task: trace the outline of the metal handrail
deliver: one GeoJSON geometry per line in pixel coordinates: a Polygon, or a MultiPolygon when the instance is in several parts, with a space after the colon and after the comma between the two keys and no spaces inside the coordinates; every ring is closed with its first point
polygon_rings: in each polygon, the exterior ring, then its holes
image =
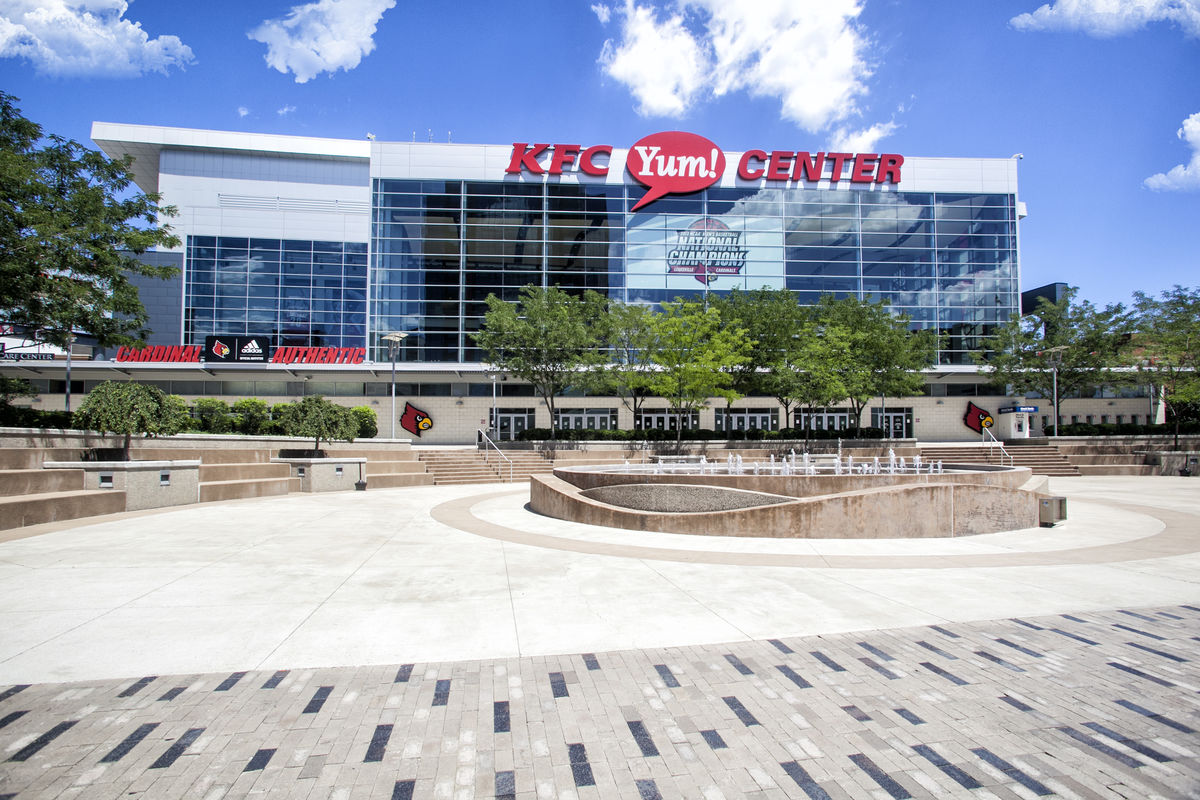
{"type": "MultiPolygon", "coordinates": [[[[498,446],[487,434],[483,429],[478,429],[483,442],[495,449],[500,458],[508,463],[508,482],[513,482],[513,463],[511,459],[504,455],[498,446]]],[[[485,461],[490,467],[490,459],[489,452],[486,445],[484,449],[485,461]]]]}
{"type": "MultiPolygon", "coordinates": [[[[1008,452],[1000,441],[994,435],[989,428],[985,427],[982,430],[982,443],[991,447],[999,447],[1002,455],[1001,463],[1003,464],[1003,458],[1008,458],[1008,466],[1014,466],[1013,456],[1008,452]],[[990,446],[988,442],[989,437],[991,440],[990,446]]],[[[991,452],[989,449],[989,463],[991,452]]]]}

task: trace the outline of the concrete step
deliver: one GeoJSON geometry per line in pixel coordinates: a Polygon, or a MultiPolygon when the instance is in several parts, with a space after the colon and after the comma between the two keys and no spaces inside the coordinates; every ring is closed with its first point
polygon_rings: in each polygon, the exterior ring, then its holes
{"type": "Polygon", "coordinates": [[[406,487],[411,486],[426,486],[436,484],[433,474],[409,472],[411,473],[390,473],[367,475],[368,491],[374,489],[406,487]]]}
{"type": "Polygon", "coordinates": [[[1079,474],[1086,476],[1107,475],[1155,475],[1159,474],[1157,467],[1143,464],[1082,464],[1077,466],[1079,474]]]}
{"type": "Polygon", "coordinates": [[[275,478],[286,478],[290,476],[291,470],[290,465],[283,463],[259,463],[207,464],[202,463],[199,469],[199,480],[200,484],[241,480],[275,478]]]}
{"type": "Polygon", "coordinates": [[[271,458],[277,455],[279,448],[242,448],[234,449],[212,448],[186,448],[147,447],[134,449],[135,458],[147,460],[199,460],[204,464],[224,464],[269,463],[271,458]]]}
{"type": "Polygon", "coordinates": [[[70,469],[38,469],[0,470],[0,496],[18,496],[52,492],[65,492],[86,489],[84,470],[70,469]]]}
{"type": "Polygon", "coordinates": [[[389,474],[422,474],[427,471],[425,464],[415,460],[408,461],[397,461],[393,460],[383,461],[367,461],[365,465],[365,472],[366,476],[389,474]]]}
{"type": "Polygon", "coordinates": [[[0,529],[9,529],[38,524],[123,512],[126,506],[125,492],[114,490],[79,490],[74,491],[48,492],[24,496],[0,498],[0,529]]]}
{"type": "Polygon", "coordinates": [[[401,448],[384,450],[378,449],[362,449],[339,447],[331,447],[327,445],[324,448],[328,456],[345,458],[356,457],[366,458],[370,461],[402,461],[415,462],[418,454],[407,448],[401,448]]]}
{"type": "Polygon", "coordinates": [[[84,450],[80,448],[14,448],[0,447],[0,470],[40,469],[44,461],[80,461],[84,450]]]}
{"type": "Polygon", "coordinates": [[[207,502],[262,497],[288,494],[292,489],[292,480],[296,482],[295,491],[299,490],[299,479],[283,478],[274,478],[234,480],[203,483],[199,486],[200,502],[207,502]]]}
{"type": "Polygon", "coordinates": [[[1142,455],[1137,455],[1126,453],[1097,454],[1093,453],[1074,453],[1067,456],[1068,460],[1077,466],[1090,465],[1102,465],[1106,464],[1117,465],[1141,465],[1145,463],[1146,457],[1142,455]]]}

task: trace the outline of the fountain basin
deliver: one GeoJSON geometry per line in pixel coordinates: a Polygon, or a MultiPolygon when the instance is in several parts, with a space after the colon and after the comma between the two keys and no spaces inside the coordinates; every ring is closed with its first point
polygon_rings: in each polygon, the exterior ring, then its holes
{"type": "Polygon", "coordinates": [[[1040,497],[1048,495],[1048,478],[1033,475],[1029,468],[958,464],[944,465],[942,473],[771,475],[686,473],[680,470],[657,474],[638,467],[602,466],[559,468],[550,476],[531,476],[531,509],[559,519],[625,529],[707,535],[806,538],[916,538],[961,536],[1037,527],[1040,497]]]}

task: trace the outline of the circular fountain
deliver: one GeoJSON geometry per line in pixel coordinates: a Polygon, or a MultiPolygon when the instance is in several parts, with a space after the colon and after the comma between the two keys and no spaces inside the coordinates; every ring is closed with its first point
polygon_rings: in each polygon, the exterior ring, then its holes
{"type": "Polygon", "coordinates": [[[531,509],[561,519],[627,529],[713,535],[815,538],[889,538],[962,536],[1037,526],[1039,497],[1047,493],[1047,478],[1033,475],[1028,468],[923,461],[918,455],[906,460],[889,450],[886,456],[857,457],[843,454],[840,447],[836,454],[789,453],[749,463],[736,453],[712,462],[704,456],[659,456],[652,462],[558,468],[552,476],[534,476],[531,485],[531,509]]]}

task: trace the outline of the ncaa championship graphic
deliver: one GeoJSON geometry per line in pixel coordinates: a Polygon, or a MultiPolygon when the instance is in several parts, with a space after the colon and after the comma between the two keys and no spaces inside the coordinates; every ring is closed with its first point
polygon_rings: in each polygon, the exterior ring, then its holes
{"type": "Polygon", "coordinates": [[[749,251],[742,246],[742,232],[731,230],[721,219],[705,218],[696,221],[686,229],[677,232],[677,245],[668,252],[667,265],[669,274],[691,274],[702,284],[710,284],[720,275],[739,275],[745,267],[749,251]]]}

